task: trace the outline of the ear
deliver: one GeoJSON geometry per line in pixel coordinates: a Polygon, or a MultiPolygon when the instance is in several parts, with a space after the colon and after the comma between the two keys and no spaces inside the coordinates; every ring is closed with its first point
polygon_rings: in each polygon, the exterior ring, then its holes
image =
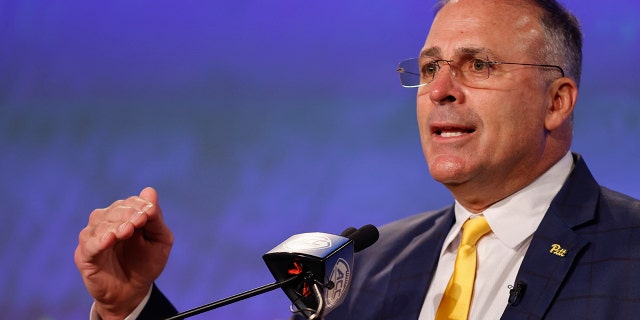
{"type": "Polygon", "coordinates": [[[545,127],[548,131],[552,131],[560,127],[567,121],[571,121],[578,94],[578,89],[577,85],[573,79],[567,77],[563,77],[552,82],[549,88],[549,96],[551,100],[548,107],[545,119],[545,127]]]}

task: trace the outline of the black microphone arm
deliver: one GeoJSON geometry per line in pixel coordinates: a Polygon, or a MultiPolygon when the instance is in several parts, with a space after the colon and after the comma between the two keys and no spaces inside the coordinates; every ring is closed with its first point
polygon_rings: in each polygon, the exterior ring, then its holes
{"type": "Polygon", "coordinates": [[[298,279],[301,275],[295,275],[285,280],[272,283],[250,290],[216,301],[203,305],[199,307],[182,312],[172,317],[164,319],[167,320],[174,320],[183,319],[221,307],[233,303],[258,295],[280,288],[298,279]]]}
{"type": "Polygon", "coordinates": [[[292,301],[291,311],[300,313],[309,319],[317,319],[321,318],[326,309],[331,310],[341,303],[349,288],[353,258],[353,253],[361,251],[376,242],[378,238],[378,230],[372,225],[366,225],[359,229],[351,227],[345,229],[340,236],[321,233],[312,233],[295,235],[267,253],[262,257],[277,281],[254,289],[182,312],[164,320],[174,320],[183,319],[280,288],[285,292],[292,301]]]}

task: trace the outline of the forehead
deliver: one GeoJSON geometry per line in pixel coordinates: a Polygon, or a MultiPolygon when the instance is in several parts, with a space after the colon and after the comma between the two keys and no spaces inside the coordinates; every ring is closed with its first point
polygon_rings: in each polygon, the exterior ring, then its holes
{"type": "Polygon", "coordinates": [[[470,49],[481,50],[494,53],[504,59],[525,59],[532,56],[542,43],[542,32],[536,9],[528,5],[512,3],[504,0],[453,0],[442,8],[435,17],[424,46],[423,52],[437,52],[444,58],[451,58],[461,51],[470,49]]]}

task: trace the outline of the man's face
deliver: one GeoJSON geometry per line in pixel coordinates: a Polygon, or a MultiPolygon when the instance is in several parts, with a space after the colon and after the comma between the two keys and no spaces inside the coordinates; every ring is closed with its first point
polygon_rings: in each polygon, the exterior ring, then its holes
{"type": "MultiPolygon", "coordinates": [[[[423,150],[431,173],[435,180],[442,182],[453,192],[474,193],[479,197],[491,192],[508,192],[502,189],[522,188],[540,174],[536,169],[545,147],[544,119],[546,107],[549,101],[547,84],[543,81],[540,69],[513,65],[497,65],[491,67],[491,78],[473,84],[463,83],[460,76],[453,76],[448,65],[441,62],[441,69],[430,84],[417,90],[417,114],[423,150]]],[[[542,32],[533,9],[521,8],[504,4],[499,1],[461,0],[445,5],[435,17],[420,58],[425,61],[442,59],[453,60],[452,65],[467,59],[476,58],[492,61],[527,63],[545,63],[534,58],[542,42],[542,32]]]]}

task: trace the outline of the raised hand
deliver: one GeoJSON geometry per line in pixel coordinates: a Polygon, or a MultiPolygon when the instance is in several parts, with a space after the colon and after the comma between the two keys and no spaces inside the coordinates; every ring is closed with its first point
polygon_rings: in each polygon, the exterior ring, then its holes
{"type": "Polygon", "coordinates": [[[157,192],[152,188],[145,188],[139,195],[116,201],[106,208],[93,210],[89,218],[89,224],[79,233],[79,243],[75,252],[74,259],[89,293],[94,297],[96,310],[102,319],[123,319],[138,306],[166,265],[173,242],[173,234],[164,222],[158,202],[157,192]]]}

